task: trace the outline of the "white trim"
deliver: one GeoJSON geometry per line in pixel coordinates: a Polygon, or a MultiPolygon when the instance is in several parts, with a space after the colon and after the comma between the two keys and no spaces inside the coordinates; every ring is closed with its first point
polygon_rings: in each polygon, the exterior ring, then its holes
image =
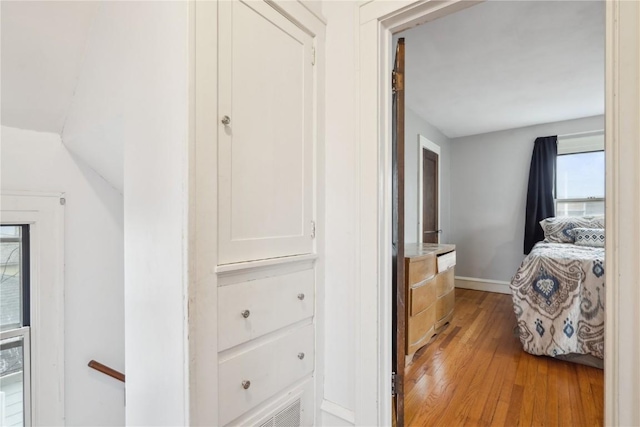
{"type": "Polygon", "coordinates": [[[195,426],[218,425],[218,322],[217,309],[218,305],[217,278],[214,268],[217,264],[217,197],[217,129],[217,120],[210,119],[218,117],[217,93],[218,71],[217,59],[218,33],[217,29],[218,15],[218,2],[194,1],[192,5],[191,18],[194,22],[193,45],[190,49],[196,53],[190,58],[192,68],[190,94],[190,113],[189,166],[189,190],[192,195],[189,199],[189,253],[194,255],[189,257],[189,354],[189,422],[195,426]]]}
{"type": "Polygon", "coordinates": [[[320,407],[322,411],[331,415],[338,418],[343,421],[350,424],[355,425],[355,412],[336,403],[325,399],[323,399],[320,407]]]}
{"type": "Polygon", "coordinates": [[[597,130],[595,131],[591,131],[578,133],[567,135],[559,135],[557,138],[557,152],[558,156],[572,154],[602,151],[605,149],[605,139],[604,130],[597,130]]]}
{"type": "MultiPolygon", "coordinates": [[[[356,424],[391,425],[390,369],[391,365],[391,246],[390,242],[391,134],[391,106],[389,79],[391,64],[391,44],[392,34],[468,7],[478,2],[456,1],[396,1],[373,0],[360,3],[359,17],[357,110],[358,138],[356,143],[358,160],[358,211],[359,227],[357,231],[358,269],[356,288],[359,305],[357,316],[357,326],[356,424]]],[[[640,322],[640,267],[640,187],[640,124],[637,119],[640,114],[640,3],[611,0],[606,3],[606,107],[607,191],[606,296],[605,425],[640,425],[640,364],[640,330],[636,327],[640,322]]]]}
{"type": "Polygon", "coordinates": [[[30,224],[31,271],[30,282],[31,300],[31,322],[30,330],[31,378],[30,382],[31,416],[32,425],[46,425],[50,426],[65,425],[64,406],[64,210],[60,200],[65,195],[61,193],[36,193],[3,191],[1,197],[1,216],[0,221],[4,224],[30,224]]]}
{"type": "MultiPolygon", "coordinates": [[[[418,137],[418,159],[419,163],[418,170],[418,186],[419,192],[418,197],[418,233],[419,231],[417,242],[419,243],[423,242],[423,162],[422,150],[425,149],[433,152],[438,155],[438,224],[437,228],[441,231],[441,190],[442,184],[440,159],[441,161],[441,151],[440,146],[419,134],[418,137]]],[[[441,234],[437,233],[438,241],[440,243],[441,234]]]]}
{"type": "MultiPolygon", "coordinates": [[[[31,373],[32,369],[31,364],[31,338],[30,327],[27,326],[12,330],[4,331],[0,334],[2,340],[18,337],[22,337],[23,353],[23,369],[22,373],[23,393],[23,422],[25,426],[32,426],[32,415],[33,411],[31,394],[32,390],[31,373]]],[[[20,375],[20,371],[4,377],[0,382],[4,382],[20,375]]],[[[4,423],[4,413],[0,413],[0,421],[4,423]]],[[[4,409],[4,402],[0,402],[0,411],[4,409]]]]}
{"type": "Polygon", "coordinates": [[[459,276],[455,276],[455,288],[467,289],[490,292],[506,294],[511,294],[509,282],[485,279],[459,276]]]}
{"type": "Polygon", "coordinates": [[[293,263],[308,261],[317,259],[319,255],[315,254],[308,254],[291,256],[267,259],[229,264],[218,265],[214,270],[218,274],[239,271],[243,271],[279,265],[285,265],[293,263]]]}
{"type": "Polygon", "coordinates": [[[392,34],[415,25],[440,17],[471,6],[479,2],[467,1],[451,1],[439,2],[374,0],[360,4],[359,15],[361,24],[357,43],[358,79],[356,113],[358,135],[356,143],[357,167],[358,226],[356,244],[357,254],[356,297],[359,304],[356,316],[356,361],[356,425],[392,425],[391,374],[392,347],[391,237],[391,89],[388,83],[391,70],[392,46],[392,34]]]}
{"type": "Polygon", "coordinates": [[[605,281],[606,285],[605,339],[605,425],[635,426],[640,425],[640,339],[640,282],[640,174],[640,104],[639,100],[640,86],[640,3],[615,0],[606,2],[606,113],[605,117],[606,177],[606,211],[605,281]]]}
{"type": "Polygon", "coordinates": [[[588,131],[578,132],[566,134],[558,135],[558,140],[562,139],[581,138],[591,136],[599,135],[603,135],[604,137],[604,129],[597,129],[599,130],[588,131]]]}

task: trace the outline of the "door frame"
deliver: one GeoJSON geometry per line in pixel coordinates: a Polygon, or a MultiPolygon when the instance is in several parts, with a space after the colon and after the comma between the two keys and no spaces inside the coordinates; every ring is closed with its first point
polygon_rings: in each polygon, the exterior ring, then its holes
{"type": "MultiPolygon", "coordinates": [[[[424,230],[423,219],[424,210],[423,197],[423,181],[424,177],[423,164],[423,149],[428,150],[438,155],[438,181],[437,185],[438,213],[438,224],[437,226],[438,230],[442,230],[441,210],[441,191],[442,187],[441,160],[441,147],[422,135],[418,134],[418,145],[419,153],[418,157],[419,161],[418,170],[418,192],[419,190],[418,199],[418,243],[422,243],[424,230]]],[[[440,243],[441,234],[438,234],[438,242],[440,243]]]]}
{"type": "MultiPolygon", "coordinates": [[[[475,5],[480,1],[451,0],[442,2],[403,0],[394,1],[362,0],[359,6],[359,27],[357,44],[358,80],[356,110],[358,131],[356,145],[358,160],[358,195],[357,264],[356,290],[359,300],[357,323],[369,326],[359,328],[356,349],[356,425],[391,425],[391,335],[392,331],[391,290],[391,94],[389,82],[392,60],[392,34],[475,5]]],[[[606,213],[606,295],[605,424],[610,425],[640,425],[640,407],[634,403],[640,401],[640,331],[634,328],[640,321],[640,267],[636,262],[640,255],[640,182],[640,125],[637,121],[640,111],[640,3],[611,0],[606,2],[606,163],[607,194],[606,213]]]]}

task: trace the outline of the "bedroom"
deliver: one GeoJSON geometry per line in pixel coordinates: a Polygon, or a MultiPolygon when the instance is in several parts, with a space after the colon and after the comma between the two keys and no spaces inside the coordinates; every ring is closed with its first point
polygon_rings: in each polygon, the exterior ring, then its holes
{"type": "MultiPolygon", "coordinates": [[[[405,425],[430,425],[436,422],[501,424],[506,421],[545,422],[545,415],[533,410],[554,404],[535,397],[535,389],[552,387],[562,378],[561,394],[569,400],[582,395],[585,410],[574,419],[590,425],[603,423],[603,370],[541,357],[526,356],[514,331],[517,323],[509,284],[525,258],[524,243],[528,185],[534,142],[538,137],[557,136],[557,155],[546,162],[556,167],[557,187],[553,185],[559,216],[603,215],[604,211],[604,8],[603,2],[487,2],[395,35],[394,40],[405,39],[404,209],[404,238],[408,257],[415,254],[415,243],[420,241],[455,245],[454,283],[455,287],[443,309],[435,304],[435,333],[426,325],[410,339],[405,376],[405,425]],[[522,377],[530,363],[542,374],[528,386],[522,377]],[[478,337],[490,333],[496,345],[481,347],[478,337]],[[472,343],[479,349],[470,362],[462,359],[472,343]],[[465,397],[464,389],[482,397],[465,397]]],[[[549,337],[549,324],[541,324],[540,330],[549,337]]],[[[406,294],[407,307],[414,303],[411,296],[406,294]]],[[[406,317],[410,323],[414,313],[407,309],[406,317]]],[[[587,228],[604,228],[603,221],[587,228]]],[[[547,417],[558,417],[557,410],[548,413],[547,417]]],[[[537,220],[555,216],[548,212],[537,220]]],[[[568,422],[562,416],[556,422],[568,422]]]]}

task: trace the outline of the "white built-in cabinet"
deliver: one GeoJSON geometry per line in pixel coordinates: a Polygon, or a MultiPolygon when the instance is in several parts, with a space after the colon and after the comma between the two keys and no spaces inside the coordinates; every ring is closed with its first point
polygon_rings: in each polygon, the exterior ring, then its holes
{"type": "Polygon", "coordinates": [[[224,121],[219,128],[219,220],[218,225],[219,247],[219,264],[233,263],[312,253],[314,177],[314,38],[266,2],[223,1],[219,3],[219,85],[218,110],[224,121]]]}
{"type": "Polygon", "coordinates": [[[323,69],[320,64],[325,25],[315,4],[304,1],[245,1],[195,2],[196,26],[195,77],[196,139],[194,148],[195,224],[192,236],[197,255],[194,265],[195,287],[190,304],[191,421],[196,425],[289,426],[315,424],[316,404],[318,296],[322,283],[322,172],[322,96],[323,69]]]}

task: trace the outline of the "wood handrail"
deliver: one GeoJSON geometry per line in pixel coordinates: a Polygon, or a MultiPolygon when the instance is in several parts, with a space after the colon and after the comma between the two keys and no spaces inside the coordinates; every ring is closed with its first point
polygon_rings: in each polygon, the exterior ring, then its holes
{"type": "Polygon", "coordinates": [[[106,375],[116,379],[122,382],[125,382],[125,375],[122,373],[113,369],[94,360],[91,360],[88,364],[89,367],[94,369],[106,375]]]}

